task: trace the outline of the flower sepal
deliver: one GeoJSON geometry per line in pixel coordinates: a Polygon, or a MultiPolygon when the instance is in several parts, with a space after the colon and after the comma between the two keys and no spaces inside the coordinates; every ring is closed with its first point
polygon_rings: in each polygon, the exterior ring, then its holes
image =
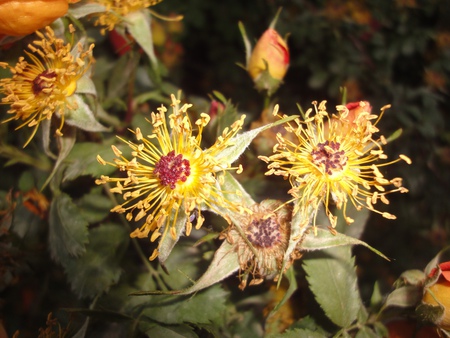
{"type": "MultiPolygon", "coordinates": [[[[450,334],[450,260],[439,264],[433,268],[430,271],[424,285],[422,303],[416,307],[416,314],[422,321],[434,323],[437,326],[448,335],[450,334]]],[[[426,271],[431,267],[428,265],[426,271]]],[[[439,253],[436,257],[440,257],[439,253]]]]}
{"type": "Polygon", "coordinates": [[[257,78],[254,79],[255,88],[259,91],[267,91],[267,94],[270,96],[276,92],[281,84],[282,84],[283,80],[272,77],[269,69],[269,65],[266,60],[263,60],[265,67],[265,69],[260,72],[257,78]]]}
{"type": "Polygon", "coordinates": [[[105,6],[98,3],[86,2],[82,1],[75,4],[70,5],[69,8],[68,13],[72,16],[77,19],[88,16],[88,15],[96,13],[106,12],[106,8],[105,6]]]}
{"type": "MultiPolygon", "coordinates": [[[[149,58],[155,71],[158,71],[158,61],[155,53],[152,34],[151,25],[151,16],[146,9],[143,9],[138,11],[132,12],[126,15],[125,26],[130,34],[144,51],[149,58]]],[[[155,75],[159,76],[159,72],[155,75]]]]}

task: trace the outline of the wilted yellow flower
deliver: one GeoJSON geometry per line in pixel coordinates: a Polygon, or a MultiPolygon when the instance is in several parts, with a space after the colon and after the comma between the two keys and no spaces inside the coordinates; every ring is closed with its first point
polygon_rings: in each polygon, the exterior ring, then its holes
{"type": "Polygon", "coordinates": [[[279,201],[273,200],[264,200],[260,204],[256,204],[251,207],[251,213],[243,214],[240,218],[239,226],[243,232],[237,230],[233,225],[225,236],[225,237],[234,247],[237,253],[240,267],[241,289],[246,287],[249,274],[253,277],[249,285],[256,285],[261,283],[267,277],[277,277],[281,273],[282,263],[285,252],[288,246],[290,233],[290,223],[293,209],[279,201]]]}
{"type": "MultiPolygon", "coordinates": [[[[180,213],[186,215],[186,234],[190,235],[193,220],[197,218],[196,229],[200,228],[204,219],[201,212],[205,207],[227,218],[219,209],[219,206],[239,212],[242,207],[226,200],[220,188],[221,178],[220,173],[226,170],[235,170],[239,173],[243,168],[231,167],[224,158],[218,158],[219,154],[231,145],[230,141],[242,127],[245,116],[232,124],[231,128],[226,128],[213,145],[205,150],[201,146],[203,128],[209,123],[209,116],[203,113],[193,126],[187,112],[192,105],[188,103],[179,108],[179,102],[172,94],[172,104],[173,112],[166,121],[166,108],[162,105],[156,113],[151,113],[152,134],[144,138],[139,128],[133,131],[139,144],[119,138],[131,148],[133,158],[129,160],[113,145],[113,150],[117,158],[111,164],[98,157],[99,163],[112,165],[127,173],[127,177],[117,178],[103,176],[95,183],[100,184],[111,182],[116,184],[112,192],[122,194],[125,202],[113,208],[111,212],[124,213],[129,221],[145,219],[144,225],[134,231],[130,237],[147,238],[151,232],[151,242],[170,232],[173,238],[177,237],[175,226],[180,213]]],[[[158,255],[157,248],[149,259],[155,259],[158,255]]]]}
{"type": "Polygon", "coordinates": [[[28,35],[50,24],[57,19],[65,15],[68,10],[68,0],[18,0],[6,1],[0,1],[0,34],[16,36],[28,35]]]}
{"type": "MultiPolygon", "coordinates": [[[[293,142],[278,133],[278,143],[274,148],[274,154],[269,157],[259,156],[263,160],[269,164],[267,175],[279,175],[289,179],[292,187],[289,192],[293,197],[291,201],[295,201],[294,213],[299,211],[304,213],[305,219],[309,219],[309,210],[314,210],[314,216],[323,202],[326,213],[333,227],[336,225],[336,218],[329,209],[330,199],[335,202],[338,208],[342,209],[347,223],[353,223],[352,219],[346,215],[346,208],[349,201],[359,210],[363,207],[380,214],[389,219],[395,219],[394,215],[377,210],[374,205],[380,200],[385,204],[389,203],[387,195],[394,192],[406,193],[408,190],[402,186],[402,178],[396,178],[389,180],[384,177],[379,168],[396,162],[402,159],[409,163],[410,159],[403,155],[398,159],[390,162],[376,163],[387,158],[381,147],[387,142],[382,136],[375,141],[373,133],[378,132],[376,125],[379,119],[368,111],[360,111],[348,119],[349,111],[346,106],[337,106],[338,113],[331,116],[326,112],[325,101],[318,105],[314,101],[315,115],[310,108],[306,113],[304,121],[295,120],[295,125],[287,124],[286,131],[295,134],[297,141],[293,142]],[[385,188],[392,185],[390,190],[385,188]],[[375,118],[376,122],[372,123],[375,118]]],[[[390,106],[386,106],[381,109],[382,114],[390,106]]],[[[363,108],[366,103],[362,102],[363,108]]]]}
{"type": "Polygon", "coordinates": [[[6,96],[2,98],[2,104],[9,104],[10,108],[7,113],[13,115],[3,122],[20,119],[24,122],[15,129],[27,126],[34,128],[32,133],[24,146],[28,144],[35,134],[41,122],[46,119],[51,119],[55,112],[61,120],[57,133],[61,136],[61,129],[64,123],[64,115],[66,111],[78,108],[66,100],[76,92],[77,82],[87,71],[93,61],[92,51],[94,47],[93,43],[86,51],[80,42],[76,47],[76,51],[72,50],[72,45],[55,36],[54,31],[47,26],[44,33],[37,31],[36,33],[40,39],[34,41],[27,46],[30,52],[25,51],[29,61],[24,57],[20,57],[16,65],[12,67],[1,61],[0,65],[4,68],[9,67],[13,75],[12,78],[0,79],[0,93],[6,96]]]}
{"type": "Polygon", "coordinates": [[[102,31],[102,35],[107,31],[105,30],[112,31],[115,26],[124,20],[124,17],[129,14],[146,8],[157,4],[163,0],[97,0],[96,2],[106,7],[106,11],[104,12],[94,14],[99,18],[95,21],[95,25],[98,25],[106,27],[102,31]]]}

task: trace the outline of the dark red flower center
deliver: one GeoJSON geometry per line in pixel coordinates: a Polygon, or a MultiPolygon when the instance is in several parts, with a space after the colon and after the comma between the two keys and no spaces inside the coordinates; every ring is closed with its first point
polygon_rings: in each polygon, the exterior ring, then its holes
{"type": "Polygon", "coordinates": [[[170,151],[166,156],[162,156],[155,166],[153,173],[158,177],[160,181],[163,186],[168,186],[172,189],[175,189],[177,181],[185,182],[190,174],[190,164],[188,160],[183,158],[182,154],[175,155],[175,151],[170,151]]]}
{"type": "Polygon", "coordinates": [[[341,171],[347,163],[347,158],[344,151],[340,149],[340,144],[337,142],[327,140],[326,142],[317,144],[316,149],[311,152],[312,158],[313,163],[319,167],[323,167],[328,175],[332,175],[334,171],[341,171]]]}
{"type": "Polygon", "coordinates": [[[279,226],[275,219],[272,218],[253,220],[247,229],[247,237],[251,244],[256,247],[263,248],[268,248],[277,245],[281,242],[281,235],[280,231],[279,226]]]}
{"type": "Polygon", "coordinates": [[[49,88],[52,87],[53,82],[52,80],[57,77],[57,75],[55,71],[51,70],[45,70],[45,71],[38,75],[32,82],[32,88],[34,95],[39,95],[45,88],[49,88]]]}

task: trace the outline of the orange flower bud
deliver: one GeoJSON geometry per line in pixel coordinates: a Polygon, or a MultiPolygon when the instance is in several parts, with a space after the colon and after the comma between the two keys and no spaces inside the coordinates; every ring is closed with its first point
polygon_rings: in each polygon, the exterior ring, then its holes
{"type": "MultiPolygon", "coordinates": [[[[422,302],[429,305],[436,306],[442,306],[444,310],[443,314],[434,323],[442,329],[446,330],[450,330],[450,262],[440,263],[441,274],[435,283],[429,286],[425,287],[422,302]]],[[[430,277],[434,276],[437,270],[433,270],[430,274],[430,277]]]]}
{"type": "Polygon", "coordinates": [[[251,77],[255,80],[260,76],[263,71],[267,69],[272,78],[278,80],[282,80],[286,73],[289,65],[290,56],[288,47],[286,42],[273,28],[268,28],[258,41],[250,57],[248,65],[248,71],[251,77]]]}
{"type": "Polygon", "coordinates": [[[21,36],[30,34],[52,23],[53,21],[66,14],[68,10],[68,0],[16,0],[10,1],[0,0],[0,34],[15,36],[21,36]]]}

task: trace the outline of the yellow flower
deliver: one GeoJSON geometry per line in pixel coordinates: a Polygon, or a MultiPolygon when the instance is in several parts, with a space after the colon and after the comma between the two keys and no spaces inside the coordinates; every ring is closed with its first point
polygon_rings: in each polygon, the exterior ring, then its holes
{"type": "Polygon", "coordinates": [[[0,1],[0,34],[16,36],[28,35],[50,24],[58,18],[63,16],[67,13],[69,4],[68,0],[22,0],[4,1],[0,1]]]}
{"type": "Polygon", "coordinates": [[[62,39],[55,37],[54,31],[50,27],[46,27],[45,32],[36,32],[39,38],[27,46],[30,52],[25,51],[29,61],[24,57],[20,57],[16,65],[12,67],[0,61],[0,65],[4,68],[8,67],[13,74],[12,78],[0,79],[0,93],[6,96],[2,98],[2,104],[9,104],[10,108],[7,113],[14,115],[2,122],[20,119],[24,122],[15,129],[27,126],[34,128],[24,147],[29,143],[35,134],[41,122],[46,119],[50,120],[55,112],[62,119],[56,134],[62,135],[61,130],[64,123],[64,115],[67,110],[78,108],[66,100],[76,92],[77,82],[87,71],[93,61],[92,53],[93,43],[86,51],[80,42],[76,47],[76,54],[72,49],[71,43],[65,44],[62,39]]]}
{"type": "MultiPolygon", "coordinates": [[[[292,187],[289,192],[293,197],[291,201],[295,201],[294,214],[300,210],[303,214],[305,219],[309,219],[311,209],[315,218],[319,206],[324,203],[326,213],[333,227],[336,226],[336,218],[329,209],[330,199],[334,201],[338,209],[342,209],[347,223],[353,223],[352,219],[346,215],[346,208],[349,201],[359,210],[364,207],[389,219],[395,219],[394,215],[374,209],[378,200],[388,205],[387,195],[394,192],[406,193],[408,190],[402,186],[402,178],[396,178],[389,180],[384,177],[379,168],[396,162],[403,158],[409,165],[410,159],[403,155],[398,159],[390,162],[376,163],[387,158],[382,149],[382,145],[387,143],[383,136],[375,141],[373,133],[378,132],[377,123],[388,106],[382,107],[380,118],[368,111],[360,111],[349,119],[349,109],[345,106],[337,106],[338,113],[331,116],[326,112],[325,101],[318,105],[314,101],[315,116],[310,108],[306,113],[304,121],[295,120],[295,125],[287,124],[286,130],[296,136],[297,141],[293,142],[279,134],[277,135],[278,143],[274,148],[274,154],[269,157],[259,156],[263,160],[269,164],[267,175],[279,175],[290,181],[292,187]],[[385,187],[392,186],[390,190],[385,187]]],[[[371,107],[367,103],[361,102],[362,107],[366,106],[371,107]]]]}
{"type": "MultiPolygon", "coordinates": [[[[249,285],[257,285],[264,281],[264,278],[276,278],[280,275],[284,256],[289,242],[291,214],[293,209],[279,201],[273,200],[265,200],[258,204],[254,204],[251,208],[251,213],[246,213],[239,217],[239,226],[243,231],[239,231],[233,225],[224,236],[234,247],[237,253],[240,267],[240,276],[241,282],[239,287],[243,290],[246,286],[249,275],[253,277],[249,285]]],[[[284,267],[289,267],[290,264],[284,267]]]]}
{"type": "Polygon", "coordinates": [[[106,11],[101,13],[97,13],[98,18],[95,22],[95,25],[105,26],[101,31],[103,35],[107,30],[112,31],[117,24],[121,23],[128,14],[138,11],[157,4],[163,0],[98,0],[96,2],[106,7],[106,11]]]}
{"type": "MultiPolygon", "coordinates": [[[[173,112],[166,121],[166,108],[162,105],[156,113],[151,113],[152,134],[144,138],[139,128],[133,131],[139,144],[119,138],[131,148],[133,158],[129,160],[113,145],[113,150],[117,158],[111,164],[98,157],[100,163],[115,166],[126,173],[127,177],[117,178],[103,176],[95,183],[100,184],[111,182],[116,184],[112,192],[122,194],[125,201],[111,210],[112,212],[126,213],[126,219],[138,221],[145,218],[145,224],[134,231],[130,237],[147,238],[151,232],[151,242],[170,232],[173,238],[177,237],[175,226],[179,217],[186,217],[186,234],[190,235],[193,220],[197,218],[196,229],[200,228],[204,220],[201,210],[208,209],[214,211],[228,219],[219,209],[219,207],[240,211],[242,207],[226,200],[220,188],[221,178],[220,173],[226,170],[237,170],[238,174],[243,168],[234,168],[224,159],[219,158],[220,153],[231,145],[231,140],[242,127],[245,116],[224,130],[222,134],[210,148],[203,150],[201,146],[202,132],[210,119],[207,114],[202,113],[199,119],[192,125],[187,111],[192,105],[188,103],[179,108],[179,101],[172,95],[173,112]]],[[[158,247],[149,259],[154,260],[158,255],[158,247]]]]}

